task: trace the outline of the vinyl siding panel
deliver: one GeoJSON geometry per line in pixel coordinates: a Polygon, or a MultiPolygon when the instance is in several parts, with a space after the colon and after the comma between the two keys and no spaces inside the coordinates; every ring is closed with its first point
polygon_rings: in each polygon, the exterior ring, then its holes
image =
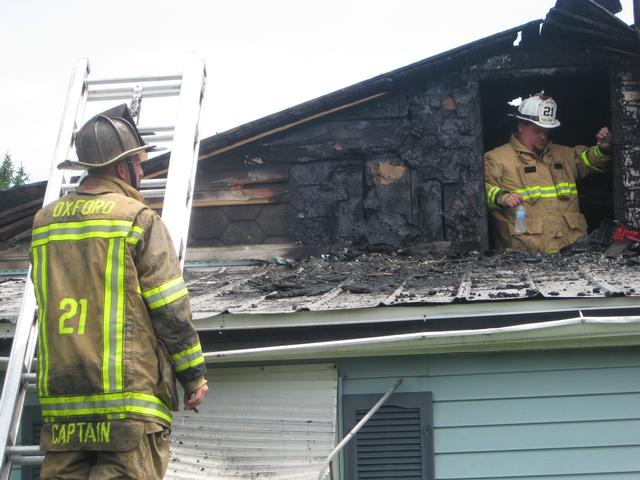
{"type": "Polygon", "coordinates": [[[344,393],[382,393],[399,377],[406,378],[400,392],[431,391],[433,395],[435,478],[453,480],[491,479],[510,480],[569,480],[640,479],[640,348],[619,348],[563,351],[425,356],[343,360],[340,365],[344,393]]]}
{"type": "Polygon", "coordinates": [[[476,400],[440,402],[434,405],[434,413],[440,427],[499,425],[504,424],[564,422],[593,422],[611,419],[611,411],[616,412],[616,418],[631,419],[637,418],[640,401],[640,393],[612,394],[607,395],[581,395],[578,402],[576,396],[566,396],[505,399],[476,400]]]}
{"type": "Polygon", "coordinates": [[[455,453],[461,450],[472,452],[513,451],[539,449],[549,449],[578,448],[585,445],[603,447],[611,445],[637,445],[640,428],[640,420],[618,420],[614,421],[530,424],[444,428],[438,429],[438,439],[439,453],[455,453]]]}
{"type": "Polygon", "coordinates": [[[613,472],[635,473],[640,475],[640,447],[614,446],[607,448],[586,447],[573,449],[552,449],[548,450],[515,452],[511,451],[480,453],[441,454],[436,456],[436,479],[492,479],[507,476],[516,476],[522,474],[523,479],[533,475],[575,475],[589,473],[598,473],[607,474],[613,472]]]}

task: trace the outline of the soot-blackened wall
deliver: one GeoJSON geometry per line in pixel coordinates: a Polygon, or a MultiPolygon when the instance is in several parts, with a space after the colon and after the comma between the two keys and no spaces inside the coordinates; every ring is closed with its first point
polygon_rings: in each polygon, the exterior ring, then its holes
{"type": "MultiPolygon", "coordinates": [[[[289,177],[287,192],[278,198],[282,217],[286,217],[287,231],[279,237],[310,244],[328,244],[345,241],[363,244],[399,246],[432,241],[470,242],[482,249],[487,243],[479,102],[476,83],[455,75],[409,87],[402,93],[389,93],[357,106],[337,112],[219,156],[215,165],[235,165],[237,171],[287,165],[289,177]]],[[[225,222],[232,223],[233,207],[225,207],[225,222]]],[[[215,244],[226,244],[223,229],[219,229],[215,244]]]]}

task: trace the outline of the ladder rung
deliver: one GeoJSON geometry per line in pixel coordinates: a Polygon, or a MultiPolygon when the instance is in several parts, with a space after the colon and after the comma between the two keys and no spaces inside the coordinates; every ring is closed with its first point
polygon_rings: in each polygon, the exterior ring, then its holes
{"type": "Polygon", "coordinates": [[[140,191],[141,195],[145,198],[159,198],[164,197],[167,180],[165,177],[160,179],[146,179],[141,181],[141,187],[140,191]]]}
{"type": "Polygon", "coordinates": [[[23,373],[21,376],[23,382],[31,383],[35,383],[36,381],[36,374],[34,373],[23,373]]]}
{"type": "Polygon", "coordinates": [[[165,126],[148,126],[142,127],[138,126],[138,130],[143,136],[152,134],[156,132],[172,132],[176,129],[174,128],[176,127],[169,125],[165,126]]]}
{"type": "Polygon", "coordinates": [[[87,86],[105,85],[123,83],[137,83],[152,82],[173,81],[182,79],[182,74],[176,74],[174,75],[168,75],[151,77],[147,76],[143,77],[128,77],[108,79],[97,79],[87,80],[87,86]]]}
{"type": "Polygon", "coordinates": [[[145,198],[159,198],[164,197],[165,193],[165,189],[150,189],[148,190],[141,190],[140,192],[144,199],[145,198]]]}
{"type": "Polygon", "coordinates": [[[8,456],[11,458],[11,462],[18,465],[40,465],[44,460],[44,452],[36,445],[29,445],[27,446],[9,446],[6,448],[8,456]]]}
{"type": "Polygon", "coordinates": [[[141,134],[141,136],[148,140],[152,142],[165,142],[172,141],[174,137],[172,134],[165,135],[145,134],[141,134]]]}
{"type": "Polygon", "coordinates": [[[165,187],[167,182],[166,178],[163,178],[159,179],[143,179],[141,182],[141,188],[150,188],[165,187]]]}
{"type": "Polygon", "coordinates": [[[11,456],[12,463],[18,465],[41,465],[44,461],[44,455],[40,455],[38,456],[18,456],[20,457],[11,456]]]}
{"type": "Polygon", "coordinates": [[[40,455],[45,454],[38,445],[20,445],[16,446],[7,446],[7,453],[11,455],[19,455],[23,456],[30,455],[40,455]]]}
{"type": "MultiPolygon", "coordinates": [[[[130,99],[134,92],[132,88],[121,88],[95,89],[89,89],[87,99],[87,101],[130,99]]],[[[152,86],[142,89],[141,93],[144,98],[154,97],[175,96],[179,95],[181,84],[179,83],[164,85],[152,86]]]]}

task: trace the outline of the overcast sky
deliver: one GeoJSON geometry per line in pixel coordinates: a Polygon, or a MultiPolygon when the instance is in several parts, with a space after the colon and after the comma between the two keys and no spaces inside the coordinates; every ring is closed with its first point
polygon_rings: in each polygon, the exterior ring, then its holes
{"type": "MultiPolygon", "coordinates": [[[[33,181],[47,179],[71,72],[78,58],[88,56],[94,78],[173,73],[180,71],[186,52],[194,51],[207,62],[208,78],[207,98],[201,134],[206,137],[455,47],[545,16],[556,0],[226,0],[110,0],[0,0],[0,43],[2,50],[0,104],[0,153],[10,152],[15,162],[24,164],[33,181]]],[[[627,23],[633,23],[632,0],[622,0],[624,11],[618,16],[627,23]]]]}

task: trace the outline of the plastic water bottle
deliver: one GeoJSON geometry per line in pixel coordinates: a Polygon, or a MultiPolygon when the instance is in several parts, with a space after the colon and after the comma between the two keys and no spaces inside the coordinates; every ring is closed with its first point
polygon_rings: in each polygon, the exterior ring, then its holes
{"type": "Polygon", "coordinates": [[[523,234],[527,232],[526,223],[526,210],[523,204],[517,206],[515,214],[515,232],[518,234],[523,234]]]}

